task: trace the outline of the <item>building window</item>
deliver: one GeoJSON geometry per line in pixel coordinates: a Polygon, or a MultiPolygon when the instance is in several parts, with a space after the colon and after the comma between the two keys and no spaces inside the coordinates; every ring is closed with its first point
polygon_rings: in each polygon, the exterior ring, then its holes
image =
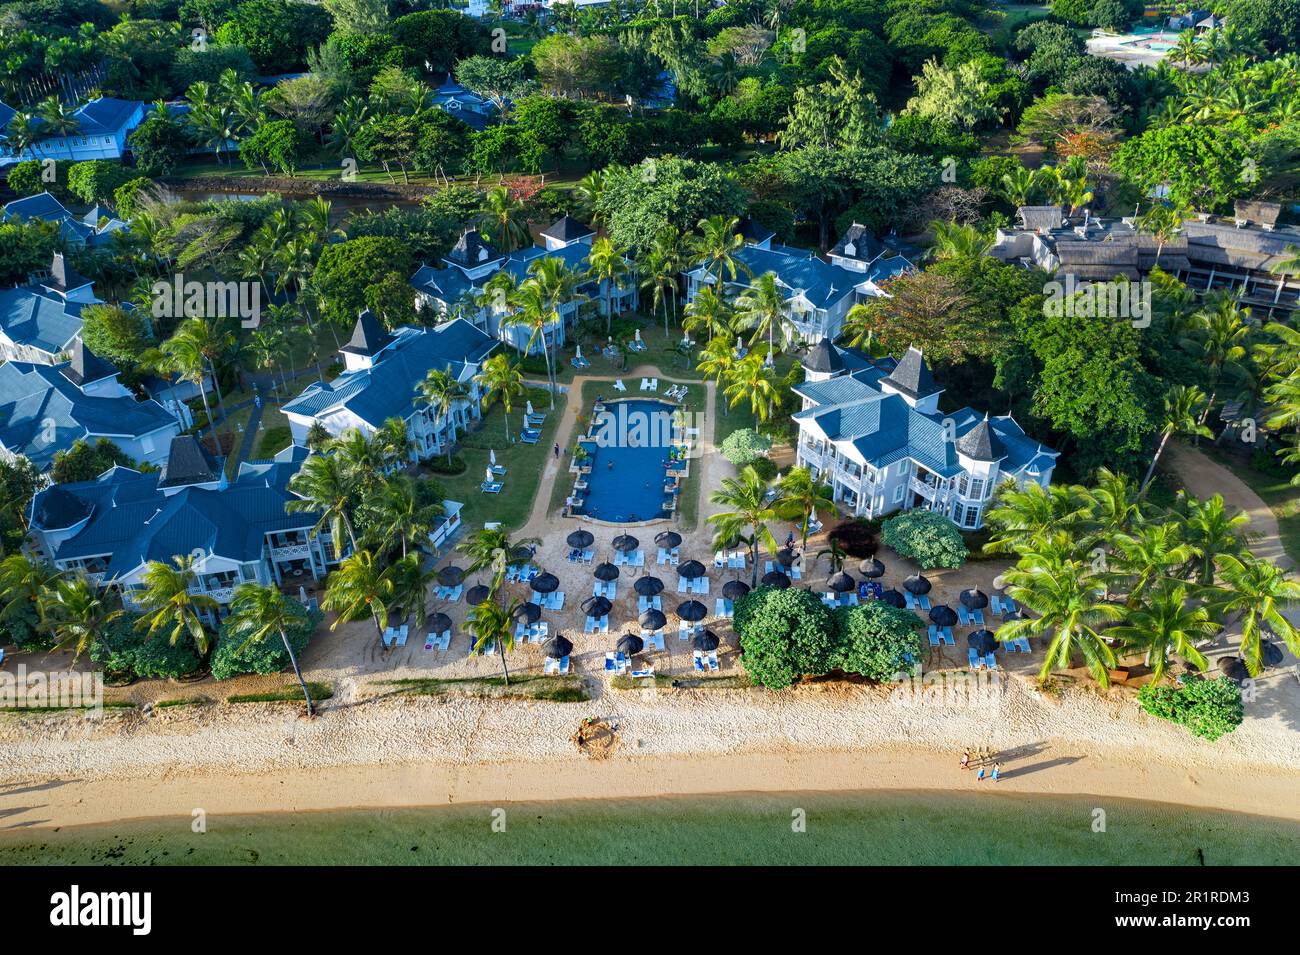
{"type": "Polygon", "coordinates": [[[972,479],[970,483],[970,492],[968,496],[973,499],[982,500],[984,496],[985,481],[982,479],[972,479]]]}
{"type": "Polygon", "coordinates": [[[906,475],[909,473],[910,461],[904,458],[899,464],[899,475],[906,475]]]}
{"type": "Polygon", "coordinates": [[[900,484],[899,486],[894,489],[893,502],[897,504],[902,502],[906,489],[905,485],[900,484]]]}
{"type": "Polygon", "coordinates": [[[976,507],[966,507],[961,522],[961,526],[965,528],[973,528],[977,525],[980,513],[980,509],[976,507]]]}

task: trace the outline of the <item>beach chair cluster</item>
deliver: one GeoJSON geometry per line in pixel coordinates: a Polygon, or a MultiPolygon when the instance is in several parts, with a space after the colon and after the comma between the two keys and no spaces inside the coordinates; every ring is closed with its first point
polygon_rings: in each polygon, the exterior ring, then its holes
{"type": "Polygon", "coordinates": [[[968,648],[968,661],[969,665],[972,670],[979,669],[982,667],[990,671],[999,669],[994,654],[995,653],[991,652],[981,657],[973,647],[968,648]]]}
{"type": "Polygon", "coordinates": [[[614,555],[613,563],[615,566],[644,567],[645,563],[645,556],[642,550],[637,550],[629,553],[619,552],[614,555]]]}
{"type": "Polygon", "coordinates": [[[938,646],[942,643],[948,646],[954,646],[955,642],[951,628],[947,627],[940,628],[934,624],[930,624],[928,628],[928,639],[931,646],[938,646]]]}
{"type": "Polygon", "coordinates": [[[640,635],[645,648],[653,648],[661,651],[665,650],[664,639],[662,631],[650,631],[642,629],[640,635]]]}
{"type": "Polygon", "coordinates": [[[959,603],[956,609],[958,615],[959,621],[962,626],[977,626],[981,628],[985,627],[985,619],[982,609],[969,610],[963,605],[959,603]]]}
{"type": "Polygon", "coordinates": [[[505,578],[507,582],[529,582],[540,574],[540,570],[532,564],[522,564],[520,565],[511,565],[507,567],[505,578]]]}
{"type": "Polygon", "coordinates": [[[452,636],[452,630],[449,628],[439,633],[431,631],[427,634],[424,646],[425,651],[434,650],[445,652],[449,649],[452,636]]]}
{"type": "Polygon", "coordinates": [[[593,596],[602,596],[607,598],[612,601],[616,599],[617,595],[617,581],[609,581],[607,582],[598,580],[593,582],[593,596]]]}
{"type": "Polygon", "coordinates": [[[609,615],[607,614],[601,617],[596,618],[589,615],[585,617],[584,633],[590,634],[594,633],[607,634],[609,631],[609,615]]]}
{"type": "Polygon", "coordinates": [[[692,624],[684,620],[679,622],[678,634],[679,640],[683,641],[692,639],[698,634],[703,633],[705,628],[702,623],[698,624],[692,624]]]}
{"type": "Polygon", "coordinates": [[[590,367],[590,363],[588,359],[580,355],[575,355],[570,361],[571,366],[577,369],[585,369],[590,367]]]}
{"type": "Polygon", "coordinates": [[[832,608],[848,606],[855,606],[859,604],[859,596],[857,592],[853,591],[845,593],[837,593],[832,591],[822,592],[821,599],[822,603],[826,606],[832,608]]]}
{"type": "Polygon", "coordinates": [[[657,562],[660,565],[678,566],[679,562],[679,548],[666,549],[661,547],[658,549],[657,562]]]}
{"type": "Polygon", "coordinates": [[[1014,652],[1031,653],[1032,649],[1028,638],[1023,636],[1011,640],[1003,641],[1002,646],[1009,652],[1014,652]]]}
{"type": "Polygon", "coordinates": [[[697,672],[718,672],[720,668],[716,650],[707,652],[696,650],[693,653],[694,667],[697,672]]]}
{"type": "Polygon", "coordinates": [[[879,599],[883,597],[884,589],[883,585],[880,581],[874,580],[864,580],[858,582],[858,595],[860,600],[879,599]]]}
{"type": "Polygon", "coordinates": [[[634,338],[627,343],[627,347],[629,351],[638,353],[646,351],[648,347],[645,342],[638,338],[634,338]]]}
{"type": "Polygon", "coordinates": [[[570,563],[591,564],[594,559],[594,551],[590,550],[585,550],[571,549],[566,558],[570,563]]]}
{"type": "Polygon", "coordinates": [[[543,643],[549,636],[549,623],[545,621],[538,621],[531,625],[520,622],[516,624],[515,633],[516,639],[530,644],[543,643]]]}
{"type": "Polygon", "coordinates": [[[677,590],[678,593],[691,594],[699,594],[708,595],[710,588],[709,579],[706,575],[692,580],[683,577],[679,577],[677,590]]]}
{"type": "Polygon", "coordinates": [[[390,627],[385,630],[381,638],[383,644],[385,648],[390,648],[394,646],[401,647],[406,646],[409,634],[408,627],[405,623],[397,627],[390,627]]]}
{"type": "Polygon", "coordinates": [[[1017,612],[1019,608],[1017,604],[1012,598],[1001,596],[995,594],[990,599],[990,608],[993,614],[999,617],[1004,617],[1010,613],[1017,612]]]}
{"type": "Polygon", "coordinates": [[[519,442],[526,444],[536,444],[540,441],[541,435],[541,431],[535,428],[524,427],[519,436],[519,442]]]}
{"type": "Polygon", "coordinates": [[[662,611],[661,597],[657,595],[651,597],[640,595],[638,601],[638,613],[643,613],[650,609],[653,609],[662,611]]]}
{"type": "Polygon", "coordinates": [[[904,590],[904,598],[907,609],[928,612],[931,608],[931,603],[928,595],[922,595],[918,596],[913,594],[909,591],[904,590]]]}
{"type": "Polygon", "coordinates": [[[675,385],[665,391],[665,396],[674,400],[680,401],[685,398],[689,390],[687,386],[683,385],[675,385]]]}
{"type": "MultiPolygon", "coordinates": [[[[492,640],[487,643],[481,653],[486,656],[493,656],[496,652],[496,641],[492,640]]],[[[475,643],[471,637],[467,655],[472,657],[475,652],[475,643]]]]}
{"type": "Polygon", "coordinates": [[[525,428],[531,430],[536,430],[541,428],[545,421],[547,416],[546,412],[534,412],[525,415],[525,428]]]}
{"type": "Polygon", "coordinates": [[[554,611],[559,611],[563,609],[565,598],[565,592],[557,590],[549,594],[541,594],[535,591],[532,596],[533,602],[537,603],[542,609],[554,611]]]}
{"type": "Polygon", "coordinates": [[[640,384],[640,390],[646,392],[657,393],[659,383],[657,378],[642,378],[640,384]]]}
{"type": "Polygon", "coordinates": [[[480,488],[481,492],[487,494],[499,494],[502,490],[504,486],[503,482],[495,480],[491,481],[486,480],[481,483],[480,488]]]}
{"type": "Polygon", "coordinates": [[[548,658],[544,661],[543,672],[547,675],[568,675],[570,667],[570,657],[567,655],[560,659],[548,658]]]}
{"type": "Polygon", "coordinates": [[[765,572],[770,573],[774,570],[778,570],[786,574],[793,580],[801,580],[802,576],[801,561],[796,561],[793,565],[788,568],[775,565],[773,561],[767,560],[765,563],[765,572]]]}
{"type": "Polygon", "coordinates": [[[715,616],[719,618],[730,619],[734,619],[734,605],[732,601],[720,596],[715,601],[715,616]]]}
{"type": "Polygon", "coordinates": [[[747,552],[743,550],[734,550],[729,552],[723,551],[716,551],[714,555],[714,568],[719,569],[728,569],[745,570],[747,565],[747,552]]]}
{"type": "Polygon", "coordinates": [[[464,588],[462,583],[454,586],[447,586],[439,585],[435,591],[437,597],[442,600],[452,603],[458,602],[463,594],[464,588]]]}

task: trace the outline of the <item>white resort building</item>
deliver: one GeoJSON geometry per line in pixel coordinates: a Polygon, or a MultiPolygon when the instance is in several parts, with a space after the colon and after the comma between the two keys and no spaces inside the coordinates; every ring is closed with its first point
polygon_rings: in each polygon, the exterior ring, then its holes
{"type": "Polygon", "coordinates": [[[1028,437],[1011,416],[990,417],[967,407],[945,416],[937,407],[941,392],[918,349],[910,348],[902,360],[872,360],[823,339],[804,356],[805,381],[793,389],[802,399],[802,409],[793,416],[798,429],[797,461],[832,486],[835,500],[853,514],[871,518],[919,506],[942,513],[963,529],[980,529],[993,490],[1005,481],[1049,485],[1059,453],[1028,437]]]}

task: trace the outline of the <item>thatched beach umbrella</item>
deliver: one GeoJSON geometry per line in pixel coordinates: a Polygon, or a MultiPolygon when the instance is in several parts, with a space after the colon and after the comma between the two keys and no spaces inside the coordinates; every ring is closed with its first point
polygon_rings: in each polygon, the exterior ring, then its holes
{"type": "Polygon", "coordinates": [[[451,587],[459,585],[464,579],[465,573],[463,569],[453,565],[449,565],[441,570],[438,575],[438,581],[442,586],[451,587]]]}
{"type": "Polygon", "coordinates": [[[985,628],[971,632],[967,637],[968,646],[976,650],[977,655],[984,656],[1000,648],[994,634],[985,628]]]}
{"type": "Polygon", "coordinates": [[[827,585],[830,590],[837,593],[846,593],[852,591],[856,588],[856,583],[850,575],[840,570],[828,579],[827,585]]]}
{"type": "Polygon", "coordinates": [[[793,550],[788,547],[782,547],[775,553],[775,558],[780,565],[787,568],[792,566],[795,561],[795,556],[793,550]]]}
{"type": "Polygon", "coordinates": [[[988,606],[989,602],[988,596],[978,589],[972,588],[961,592],[959,597],[960,602],[969,610],[973,610],[982,609],[988,606]]]}
{"type": "Polygon", "coordinates": [[[561,659],[568,656],[572,652],[573,644],[567,639],[561,635],[557,635],[546,642],[543,646],[543,651],[546,657],[553,659],[561,659]]]}
{"type": "Polygon", "coordinates": [[[569,534],[566,539],[566,542],[569,547],[580,550],[587,549],[594,541],[594,535],[589,531],[580,529],[569,534]]]}
{"type": "Polygon", "coordinates": [[[619,576],[619,568],[608,562],[603,562],[595,567],[593,571],[593,576],[598,580],[606,582],[616,580],[619,576]]]}
{"type": "Polygon", "coordinates": [[[725,599],[733,601],[738,600],[750,592],[750,586],[737,578],[726,582],[722,588],[722,594],[725,599]]]}
{"type": "Polygon", "coordinates": [[[616,645],[616,649],[629,657],[640,653],[644,648],[644,641],[636,634],[628,633],[621,637],[616,645]]]}
{"type": "Polygon", "coordinates": [[[1275,643],[1266,640],[1261,643],[1261,660],[1264,668],[1270,668],[1279,666],[1282,664],[1284,657],[1282,649],[1275,643]]]}
{"type": "Polygon", "coordinates": [[[529,562],[535,555],[537,550],[536,546],[525,544],[520,544],[512,552],[509,563],[514,564],[523,564],[529,562]]]}
{"type": "Polygon", "coordinates": [[[637,579],[634,583],[634,590],[639,596],[651,597],[655,596],[662,592],[664,588],[664,584],[660,578],[651,575],[647,575],[637,579]]]}
{"type": "Polygon", "coordinates": [[[605,596],[591,596],[582,602],[581,607],[585,613],[594,618],[598,619],[607,615],[612,608],[612,604],[605,596]]]}
{"type": "Polygon", "coordinates": [[[885,572],[885,566],[880,560],[873,558],[869,558],[862,561],[859,565],[859,570],[862,575],[869,579],[877,579],[883,576],[885,572]]]}
{"type": "Polygon", "coordinates": [[[644,629],[652,631],[661,630],[666,626],[667,622],[666,616],[659,610],[650,608],[640,614],[638,619],[640,624],[644,629]]]}
{"type": "Polygon", "coordinates": [[[469,605],[475,606],[484,602],[490,598],[491,592],[488,586],[480,584],[472,587],[466,592],[466,600],[469,605]]]}
{"type": "Polygon", "coordinates": [[[671,531],[665,531],[658,534],[654,539],[656,545],[666,550],[670,550],[679,546],[682,542],[682,537],[678,533],[671,531]]]}
{"type": "Polygon", "coordinates": [[[439,634],[452,628],[452,620],[446,613],[436,612],[427,619],[427,624],[431,632],[439,634]]]}
{"type": "Polygon", "coordinates": [[[716,650],[719,645],[719,640],[716,634],[710,630],[705,630],[704,632],[696,635],[692,641],[694,649],[709,652],[716,650]]]}
{"type": "Polygon", "coordinates": [[[679,575],[689,580],[698,578],[704,576],[705,572],[705,567],[697,560],[689,560],[679,566],[679,575]]]}
{"type": "Polygon", "coordinates": [[[708,612],[706,607],[698,601],[690,600],[679,604],[675,611],[677,616],[682,619],[692,623],[698,622],[706,617],[708,612]]]}
{"type": "Polygon", "coordinates": [[[791,579],[784,573],[780,571],[774,570],[767,573],[760,579],[760,583],[764,586],[770,587],[781,590],[788,589],[792,584],[791,579]]]}
{"type": "Polygon", "coordinates": [[[905,608],[906,604],[906,600],[900,592],[895,589],[891,588],[882,592],[878,600],[896,608],[905,608]]]}
{"type": "Polygon", "coordinates": [[[914,595],[919,596],[927,594],[931,591],[932,585],[928,579],[922,574],[916,574],[906,578],[903,583],[903,588],[914,595]]]}
{"type": "Polygon", "coordinates": [[[1218,659],[1217,666],[1224,675],[1239,683],[1249,678],[1249,673],[1242,657],[1225,656],[1218,659]]]}
{"type": "Polygon", "coordinates": [[[950,607],[945,604],[939,604],[931,608],[929,614],[930,620],[938,626],[943,627],[948,627],[957,623],[958,619],[957,613],[950,607]]]}
{"type": "Polygon", "coordinates": [[[536,577],[531,581],[532,590],[538,593],[551,593],[558,589],[560,582],[556,576],[548,572],[544,572],[536,577]]]}
{"type": "Polygon", "coordinates": [[[537,622],[541,616],[541,608],[538,604],[530,602],[523,602],[518,605],[513,612],[512,616],[515,622],[530,625],[537,622]]]}
{"type": "Polygon", "coordinates": [[[630,535],[623,534],[614,538],[611,545],[614,549],[624,553],[635,551],[639,545],[638,539],[630,535]]]}

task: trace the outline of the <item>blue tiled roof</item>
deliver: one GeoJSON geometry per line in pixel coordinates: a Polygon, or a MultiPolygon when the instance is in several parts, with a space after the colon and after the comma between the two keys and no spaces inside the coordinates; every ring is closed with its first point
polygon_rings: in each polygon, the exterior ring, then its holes
{"type": "Polygon", "coordinates": [[[175,419],[154,401],[139,402],[133,396],[109,397],[85,395],[61,373],[69,364],[43,365],[20,362],[0,364],[0,444],[12,453],[25,455],[42,469],[51,466],[55,452],[68,448],[78,439],[101,436],[138,437],[175,423],[175,419]]]}
{"type": "Polygon", "coordinates": [[[130,120],[136,109],[142,106],[140,101],[125,100],[106,97],[101,97],[87,103],[75,111],[74,115],[79,122],[80,132],[87,135],[101,135],[119,132],[130,120]]]}
{"type": "Polygon", "coordinates": [[[82,328],[81,303],[66,303],[61,297],[44,293],[28,286],[0,291],[0,330],[14,343],[33,347],[54,355],[65,348],[82,328]]]}
{"type": "Polygon", "coordinates": [[[479,279],[471,280],[462,269],[451,265],[437,270],[427,265],[421,267],[409,281],[416,289],[450,305],[455,303],[468,290],[480,291],[496,271],[505,271],[512,275],[517,282],[522,282],[528,276],[528,269],[535,261],[545,258],[561,259],[572,270],[581,274],[587,271],[590,246],[580,242],[552,251],[536,246],[532,246],[509,254],[499,269],[479,279]]]}
{"type": "Polygon", "coordinates": [[[448,370],[459,379],[465,376],[467,365],[479,363],[496,346],[496,341],[468,322],[457,319],[430,329],[402,328],[395,335],[395,342],[379,354],[377,361],[371,368],[344,373],[331,382],[311,384],[301,395],[284,405],[283,411],[316,418],[336,408],[345,408],[376,429],[391,417],[406,418],[414,412],[415,387],[433,368],[448,370]]]}
{"type": "Polygon", "coordinates": [[[59,222],[76,217],[57,199],[47,191],[11,201],[3,207],[4,214],[16,216],[21,219],[35,218],[51,222],[59,222]]]}

